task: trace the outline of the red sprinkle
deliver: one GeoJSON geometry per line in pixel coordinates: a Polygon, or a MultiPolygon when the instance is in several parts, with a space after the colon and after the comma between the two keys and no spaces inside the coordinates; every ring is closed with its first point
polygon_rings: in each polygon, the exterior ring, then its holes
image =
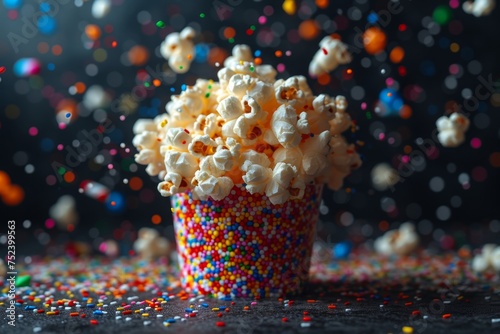
{"type": "Polygon", "coordinates": [[[82,318],[86,318],[86,314],[81,314],[80,318],[81,317],[82,318]]]}
{"type": "Polygon", "coordinates": [[[79,313],[77,312],[73,312],[71,313],[70,314],[71,317],[79,316],[79,313]]]}
{"type": "Polygon", "coordinates": [[[93,325],[98,325],[98,321],[94,319],[93,319],[89,321],[91,322],[90,323],[93,325]]]}
{"type": "Polygon", "coordinates": [[[218,313],[218,317],[222,317],[224,315],[222,313],[218,313]]]}
{"type": "Polygon", "coordinates": [[[38,308],[37,313],[43,313],[46,312],[42,309],[39,309],[38,308]]]}
{"type": "Polygon", "coordinates": [[[409,306],[413,305],[413,302],[407,302],[406,301],[405,306],[409,306]]]}
{"type": "Polygon", "coordinates": [[[303,314],[303,315],[307,315],[310,313],[308,311],[304,311],[303,314]]]}
{"type": "Polygon", "coordinates": [[[449,314],[443,314],[442,317],[443,319],[447,319],[451,318],[451,314],[447,313],[449,314]]]}
{"type": "Polygon", "coordinates": [[[419,315],[422,313],[420,311],[416,310],[412,312],[412,315],[419,315]]]}
{"type": "Polygon", "coordinates": [[[336,309],[336,305],[331,304],[327,306],[329,307],[327,308],[332,309],[336,309]]]}
{"type": "Polygon", "coordinates": [[[216,326],[219,327],[224,327],[225,326],[225,322],[219,321],[220,322],[216,322],[216,326]]]}
{"type": "Polygon", "coordinates": [[[326,55],[328,55],[328,51],[324,48],[322,48],[323,53],[326,55]]]}
{"type": "Polygon", "coordinates": [[[305,322],[309,322],[313,319],[311,317],[305,316],[303,318],[304,323],[305,322]]]}
{"type": "Polygon", "coordinates": [[[122,312],[123,315],[127,315],[132,313],[132,310],[126,310],[122,312]]]}
{"type": "Polygon", "coordinates": [[[190,312],[189,317],[196,317],[196,313],[191,313],[190,312]]]}
{"type": "Polygon", "coordinates": [[[315,300],[307,300],[307,303],[314,303],[317,301],[315,300]]]}
{"type": "Polygon", "coordinates": [[[351,302],[347,301],[343,304],[346,306],[350,305],[350,303],[351,302]]]}
{"type": "Polygon", "coordinates": [[[287,322],[288,320],[288,318],[284,317],[282,318],[282,322],[287,322]]]}

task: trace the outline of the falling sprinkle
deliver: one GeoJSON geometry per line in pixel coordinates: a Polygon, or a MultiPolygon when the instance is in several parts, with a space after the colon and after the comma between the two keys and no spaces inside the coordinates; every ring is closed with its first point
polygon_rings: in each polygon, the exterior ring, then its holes
{"type": "Polygon", "coordinates": [[[165,28],[166,25],[165,24],[163,21],[160,20],[156,22],[156,26],[161,29],[165,28]]]}

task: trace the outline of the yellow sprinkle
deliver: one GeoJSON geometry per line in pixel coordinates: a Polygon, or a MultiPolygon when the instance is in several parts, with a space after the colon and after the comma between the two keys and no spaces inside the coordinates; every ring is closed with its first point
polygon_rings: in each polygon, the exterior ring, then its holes
{"type": "Polygon", "coordinates": [[[46,312],[46,315],[55,315],[55,312],[53,311],[48,311],[50,312],[46,312]]]}
{"type": "Polygon", "coordinates": [[[161,127],[165,127],[168,122],[165,118],[161,123],[161,127]]]}
{"type": "Polygon", "coordinates": [[[142,316],[144,317],[148,317],[149,315],[149,313],[143,313],[142,316]]]}
{"type": "Polygon", "coordinates": [[[3,306],[5,304],[2,302],[0,302],[0,306],[3,306]]]}
{"type": "Polygon", "coordinates": [[[169,327],[170,325],[170,323],[166,322],[168,323],[164,323],[165,328],[166,327],[169,327]]]}
{"type": "Polygon", "coordinates": [[[121,311],[125,309],[122,307],[117,307],[116,309],[117,311],[121,311]]]}
{"type": "Polygon", "coordinates": [[[402,329],[403,333],[408,334],[412,334],[414,330],[412,327],[408,326],[404,326],[402,329]]]}
{"type": "Polygon", "coordinates": [[[165,300],[162,298],[158,298],[157,300],[161,302],[161,301],[165,300]]]}
{"type": "Polygon", "coordinates": [[[134,314],[135,313],[140,313],[140,310],[135,310],[134,314]]]}
{"type": "Polygon", "coordinates": [[[30,296],[32,296],[36,295],[36,291],[35,293],[34,291],[30,293],[30,296]]]}
{"type": "Polygon", "coordinates": [[[99,303],[95,305],[98,307],[102,307],[103,305],[103,303],[99,303]]]}
{"type": "Polygon", "coordinates": [[[221,309],[217,308],[212,308],[212,311],[218,311],[221,309]]]}

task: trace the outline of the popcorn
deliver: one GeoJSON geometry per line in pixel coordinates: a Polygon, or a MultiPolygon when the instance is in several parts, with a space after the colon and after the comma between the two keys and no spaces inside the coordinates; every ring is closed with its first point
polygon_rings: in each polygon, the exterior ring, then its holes
{"type": "Polygon", "coordinates": [[[188,71],[192,60],[195,58],[195,48],[192,39],[197,35],[194,29],[190,27],[186,27],[179,33],[170,33],[161,44],[160,49],[161,54],[168,62],[171,69],[178,73],[184,73],[188,71]]]}
{"type": "Polygon", "coordinates": [[[265,166],[254,163],[247,159],[241,167],[242,171],[247,172],[243,176],[243,180],[246,184],[246,188],[251,194],[258,193],[262,193],[265,191],[268,184],[273,174],[273,170],[265,166]]]}
{"type": "Polygon", "coordinates": [[[168,257],[171,252],[172,252],[173,248],[171,244],[167,239],[160,236],[157,230],[150,228],[141,228],[138,232],[138,239],[134,243],[134,250],[139,256],[150,260],[159,257],[163,256],[168,257]]]}
{"type": "Polygon", "coordinates": [[[495,271],[500,272],[500,246],[493,244],[485,244],[482,249],[481,254],[476,255],[473,259],[472,264],[472,270],[478,273],[490,270],[494,270],[495,271]]]}
{"type": "Polygon", "coordinates": [[[216,153],[215,152],[218,144],[207,135],[199,135],[194,137],[189,145],[189,152],[194,156],[200,158],[209,155],[216,153]]]}
{"type": "MultiPolygon", "coordinates": [[[[273,133],[277,141],[285,148],[292,148],[298,146],[302,138],[302,134],[310,133],[307,121],[307,115],[304,111],[299,115],[299,120],[297,120],[297,115],[294,108],[290,106],[281,105],[274,113],[272,117],[271,124],[272,133],[273,133]]],[[[268,144],[272,144],[276,141],[272,140],[268,144]]]]}
{"type": "Polygon", "coordinates": [[[349,53],[346,45],[339,40],[335,39],[330,36],[325,36],[319,44],[320,48],[314,56],[309,66],[309,73],[313,78],[332,71],[340,65],[350,63],[352,59],[349,53]]]}
{"type": "Polygon", "coordinates": [[[297,178],[297,168],[289,164],[281,162],[278,162],[272,172],[272,177],[269,183],[267,184],[265,192],[271,203],[275,205],[284,203],[290,198],[302,198],[305,188],[305,183],[297,178]]]}
{"type": "Polygon", "coordinates": [[[233,48],[232,52],[232,56],[228,57],[224,62],[224,66],[227,68],[234,70],[237,66],[242,64],[244,62],[253,62],[253,59],[251,50],[249,46],[247,45],[235,45],[233,48]]]}
{"type": "Polygon", "coordinates": [[[60,229],[65,230],[70,226],[75,226],[78,222],[79,218],[76,209],[76,202],[74,198],[69,195],[62,195],[57,201],[49,210],[49,214],[51,218],[55,220],[57,224],[60,229]]]}
{"type": "Polygon", "coordinates": [[[216,177],[211,175],[205,171],[198,170],[196,173],[192,183],[195,186],[193,190],[193,194],[202,200],[206,200],[209,196],[216,200],[221,200],[227,196],[231,190],[234,184],[231,178],[225,176],[221,177],[216,177]]]}
{"type": "Polygon", "coordinates": [[[214,114],[210,114],[208,115],[199,115],[194,124],[194,131],[198,133],[207,135],[211,138],[219,137],[221,134],[223,121],[222,117],[218,116],[214,114]]]}
{"type": "Polygon", "coordinates": [[[303,153],[302,166],[304,173],[308,176],[312,177],[320,172],[326,168],[328,162],[327,157],[329,150],[329,144],[331,137],[330,132],[327,130],[318,135],[308,139],[304,143],[300,145],[300,147],[303,153]]]}
{"type": "Polygon", "coordinates": [[[164,178],[164,181],[160,182],[157,187],[158,190],[163,197],[167,197],[180,192],[187,191],[189,183],[186,178],[182,177],[180,174],[173,172],[167,172],[164,178]]]}
{"type": "Polygon", "coordinates": [[[172,96],[172,100],[166,104],[166,109],[169,115],[169,121],[172,127],[187,127],[191,125],[193,121],[204,109],[204,92],[198,86],[190,86],[178,96],[172,96]]]}
{"type": "Polygon", "coordinates": [[[463,143],[465,139],[465,132],[468,130],[470,122],[468,118],[464,114],[456,113],[451,114],[449,118],[445,116],[440,117],[436,122],[437,130],[439,131],[438,135],[438,139],[443,146],[448,147],[456,147],[463,143]]]}
{"type": "Polygon", "coordinates": [[[246,45],[237,45],[218,74],[219,82],[200,79],[192,86],[188,86],[181,94],[172,96],[166,107],[167,112],[156,117],[152,120],[138,120],[133,129],[135,136],[132,142],[138,150],[135,158],[138,163],[146,165],[148,174],[159,176],[158,190],[163,197],[190,190],[197,199],[221,199],[228,195],[234,185],[244,184],[250,193],[265,193],[274,204],[283,203],[289,199],[303,197],[306,182],[325,182],[337,189],[341,186],[344,177],[361,164],[352,144],[348,144],[340,134],[351,126],[351,120],[346,112],[347,102],[344,97],[314,96],[304,76],[296,76],[283,80],[275,81],[276,72],[272,66],[254,64],[251,50],[246,45]]]}
{"type": "Polygon", "coordinates": [[[462,7],[465,13],[471,14],[477,17],[485,16],[491,14],[496,5],[496,1],[494,0],[476,0],[472,1],[468,1],[464,2],[462,7]]]}
{"type": "Polygon", "coordinates": [[[371,172],[371,177],[374,188],[380,191],[383,191],[399,182],[400,178],[396,170],[389,165],[385,163],[381,163],[374,166],[371,172]]]}
{"type": "Polygon", "coordinates": [[[183,178],[191,179],[194,175],[197,169],[198,161],[194,156],[187,152],[167,151],[165,155],[165,159],[164,162],[167,173],[171,172],[180,174],[183,178]]]}
{"type": "Polygon", "coordinates": [[[279,81],[275,84],[275,96],[278,103],[285,104],[289,104],[293,106],[297,105],[304,106],[307,97],[306,92],[303,91],[300,86],[298,77],[291,77],[283,82],[279,81]]]}
{"type": "Polygon", "coordinates": [[[415,231],[415,226],[410,223],[403,223],[398,230],[392,230],[387,232],[382,236],[376,239],[374,246],[377,253],[388,256],[391,255],[398,255],[402,256],[409,255],[417,249],[419,244],[419,238],[415,231]]]}
{"type": "Polygon", "coordinates": [[[341,188],[345,177],[350,174],[352,170],[357,168],[362,164],[359,155],[355,152],[354,145],[347,143],[344,137],[340,136],[335,136],[331,138],[329,145],[330,149],[327,159],[328,161],[328,166],[322,173],[323,178],[331,189],[337,190],[341,188]]]}

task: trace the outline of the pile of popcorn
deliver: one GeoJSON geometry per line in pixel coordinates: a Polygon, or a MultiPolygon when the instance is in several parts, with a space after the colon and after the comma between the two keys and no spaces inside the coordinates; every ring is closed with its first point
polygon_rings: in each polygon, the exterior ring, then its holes
{"type": "Polygon", "coordinates": [[[331,97],[325,94],[314,96],[304,76],[293,76],[285,80],[275,80],[276,70],[270,65],[255,65],[249,46],[237,45],[224,63],[224,67],[218,73],[219,82],[199,78],[194,86],[189,86],[179,95],[173,96],[166,106],[167,113],[161,114],[153,120],[139,119],[133,129],[135,135],[133,143],[139,152],[135,158],[136,162],[147,166],[146,170],[149,175],[158,175],[161,180],[157,188],[164,197],[191,190],[195,198],[220,200],[227,196],[234,185],[244,185],[248,192],[265,194],[273,204],[281,204],[292,198],[302,198],[306,185],[313,183],[327,183],[331,189],[340,189],[344,178],[354,169],[360,166],[361,162],[353,144],[349,144],[341,134],[353,126],[350,117],[346,112],[347,102],[343,96],[331,97]]]}

